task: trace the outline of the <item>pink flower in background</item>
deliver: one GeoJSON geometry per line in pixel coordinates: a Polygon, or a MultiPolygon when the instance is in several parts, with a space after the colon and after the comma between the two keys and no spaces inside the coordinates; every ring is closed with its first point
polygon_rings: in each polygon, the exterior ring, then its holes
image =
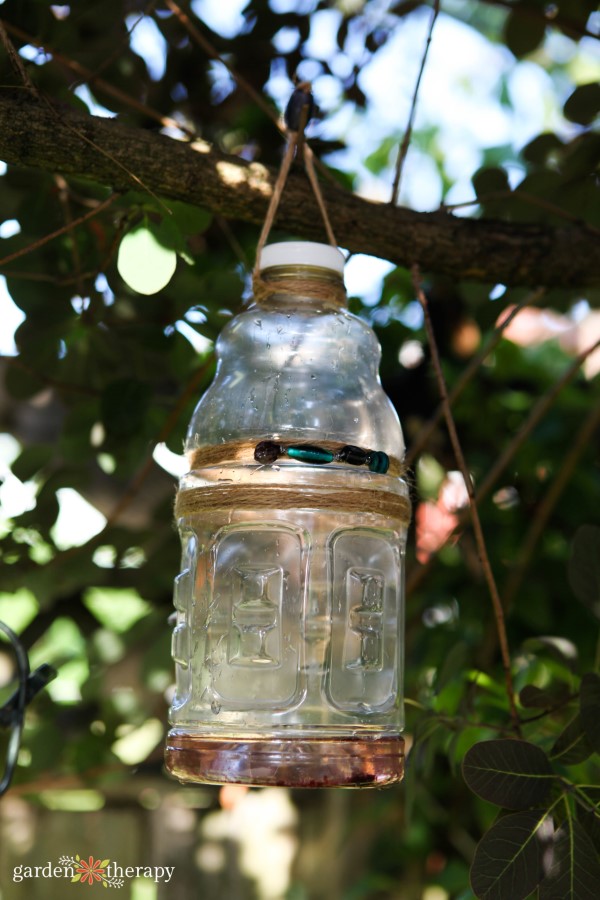
{"type": "MultiPolygon", "coordinates": [[[[520,346],[531,346],[538,345],[552,339],[558,339],[560,346],[565,353],[577,355],[593,346],[600,338],[600,312],[591,309],[579,319],[558,313],[547,309],[525,308],[517,314],[504,331],[505,338],[520,346]]],[[[585,376],[590,379],[600,372],[600,347],[586,358],[582,366],[585,376]]],[[[512,308],[508,307],[502,314],[498,321],[502,321],[512,308]]]]}
{"type": "Polygon", "coordinates": [[[419,563],[425,564],[433,554],[446,544],[459,522],[457,511],[468,504],[468,495],[461,472],[450,471],[447,475],[439,490],[437,501],[427,501],[418,505],[415,513],[416,525],[416,556],[419,563]]]}

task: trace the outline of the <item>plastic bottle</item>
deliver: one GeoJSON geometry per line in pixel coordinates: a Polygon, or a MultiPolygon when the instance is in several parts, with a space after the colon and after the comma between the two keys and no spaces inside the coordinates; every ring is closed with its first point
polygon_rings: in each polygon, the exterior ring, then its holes
{"type": "Polygon", "coordinates": [[[195,467],[181,480],[179,496],[184,512],[178,519],[183,551],[181,571],[175,581],[176,624],[172,638],[177,680],[166,752],[166,767],[182,781],[307,786],[382,786],[403,777],[402,690],[404,550],[407,520],[395,510],[407,508],[407,486],[399,476],[377,472],[378,462],[355,466],[336,456],[331,448],[347,446],[369,451],[401,460],[405,449],[399,420],[378,379],[380,348],[371,327],[345,309],[342,276],[344,255],[328,245],[296,242],[267,246],[262,253],[262,274],[267,285],[275,278],[277,291],[234,317],[218,338],[216,378],[197,406],[188,430],[186,449],[195,467]],[[301,442],[330,449],[331,463],[306,462],[301,442]],[[249,450],[262,442],[284,450],[267,463],[254,459],[249,450]],[[284,449],[300,445],[299,459],[284,449]]]}

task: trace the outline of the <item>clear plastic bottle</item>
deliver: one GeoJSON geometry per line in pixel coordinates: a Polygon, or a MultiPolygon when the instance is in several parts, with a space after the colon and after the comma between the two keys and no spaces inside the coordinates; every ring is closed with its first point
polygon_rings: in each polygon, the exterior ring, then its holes
{"type": "MultiPolygon", "coordinates": [[[[252,459],[225,459],[193,470],[180,481],[180,493],[195,491],[196,509],[178,518],[183,551],[182,567],[175,584],[176,624],[172,640],[177,679],[166,752],[166,767],[182,781],[306,786],[380,786],[398,781],[403,775],[402,688],[404,549],[407,526],[389,509],[409,493],[401,478],[338,462],[316,465],[285,457],[264,465],[252,459]],[[215,494],[226,498],[219,508],[202,508],[202,500],[215,494]],[[274,488],[287,494],[287,505],[270,504],[274,488]],[[373,511],[373,497],[389,501],[385,512],[373,511]],[[364,496],[364,508],[355,508],[358,495],[364,496]]],[[[216,378],[197,406],[188,431],[186,449],[190,455],[205,448],[225,448],[233,442],[335,442],[383,452],[401,460],[405,449],[399,420],[378,379],[380,348],[372,330],[339,302],[344,258],[335,248],[303,241],[267,246],[262,255],[263,278],[277,278],[278,292],[234,317],[218,338],[216,378]],[[321,298],[302,286],[319,279],[321,298]],[[332,299],[323,296],[323,286],[331,285],[332,299]]]]}

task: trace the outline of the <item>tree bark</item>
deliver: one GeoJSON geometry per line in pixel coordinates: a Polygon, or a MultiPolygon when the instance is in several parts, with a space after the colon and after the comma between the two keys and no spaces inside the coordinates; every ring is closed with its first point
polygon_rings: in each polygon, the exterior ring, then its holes
{"type": "MultiPolygon", "coordinates": [[[[147,130],[130,128],[114,120],[86,115],[22,94],[0,96],[0,158],[11,164],[86,178],[117,190],[144,190],[142,186],[165,198],[179,199],[206,208],[227,218],[260,224],[264,219],[276,173],[264,166],[219,153],[207,143],[189,144],[147,130]]],[[[600,257],[597,234],[581,222],[558,228],[543,225],[457,218],[446,212],[423,213],[365,200],[328,184],[322,188],[339,244],[352,252],[375,255],[407,268],[416,263],[424,270],[462,280],[523,286],[582,287],[600,284],[600,257]]],[[[276,223],[286,231],[304,239],[325,240],[324,229],[304,171],[291,172],[279,209],[276,223]]]]}

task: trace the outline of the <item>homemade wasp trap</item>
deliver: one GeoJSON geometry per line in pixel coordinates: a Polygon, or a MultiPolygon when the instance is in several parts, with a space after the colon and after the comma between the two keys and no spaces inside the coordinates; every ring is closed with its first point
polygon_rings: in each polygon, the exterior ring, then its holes
{"type": "Polygon", "coordinates": [[[229,322],[218,340],[216,377],[196,408],[186,439],[191,472],[182,478],[176,502],[176,515],[183,547],[182,567],[174,585],[177,620],[172,639],[177,680],[166,752],[167,769],[182,781],[264,785],[374,787],[398,782],[403,774],[402,704],[403,554],[410,511],[407,486],[401,477],[404,446],[399,420],[378,379],[380,348],[371,327],[347,311],[343,277],[344,256],[335,247],[315,242],[274,243],[262,250],[253,303],[229,322]]]}

